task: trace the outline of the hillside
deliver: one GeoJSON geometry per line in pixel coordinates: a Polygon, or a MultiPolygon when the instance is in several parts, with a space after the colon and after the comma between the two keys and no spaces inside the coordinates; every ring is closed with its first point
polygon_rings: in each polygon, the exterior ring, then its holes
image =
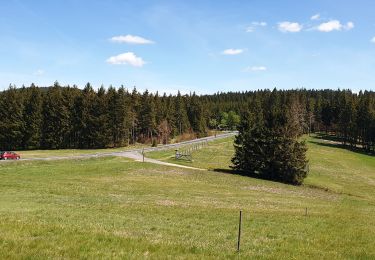
{"type": "MultiPolygon", "coordinates": [[[[310,167],[311,172],[303,186],[298,187],[214,171],[212,169],[227,169],[232,152],[231,139],[218,140],[207,145],[193,153],[193,162],[182,162],[187,165],[212,170],[200,171],[169,167],[131,161],[127,159],[111,157],[85,160],[23,162],[0,163],[0,258],[147,258],[237,258],[236,243],[239,208],[244,212],[243,232],[240,256],[244,258],[306,258],[331,259],[354,258],[374,258],[375,228],[375,157],[339,148],[332,143],[312,138],[308,140],[310,167]],[[305,217],[306,207],[309,213],[305,217]]],[[[173,150],[148,155],[163,160],[172,161],[173,150]]]]}

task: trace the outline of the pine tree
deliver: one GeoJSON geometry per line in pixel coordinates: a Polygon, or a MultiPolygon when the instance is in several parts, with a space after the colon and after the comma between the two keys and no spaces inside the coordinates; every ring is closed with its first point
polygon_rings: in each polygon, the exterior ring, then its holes
{"type": "Polygon", "coordinates": [[[46,149],[59,149],[64,148],[64,137],[68,131],[69,123],[69,112],[64,104],[63,97],[61,92],[61,88],[57,81],[52,88],[49,88],[45,96],[42,109],[43,117],[42,140],[42,147],[46,149]]]}
{"type": "Polygon", "coordinates": [[[82,96],[76,102],[79,121],[80,121],[78,125],[81,125],[80,134],[80,148],[91,148],[94,146],[95,138],[96,134],[94,133],[96,125],[95,122],[95,116],[93,112],[94,110],[93,106],[96,98],[96,94],[92,87],[90,83],[87,83],[84,88],[82,92],[82,96]]]}
{"type": "Polygon", "coordinates": [[[363,93],[365,94],[360,93],[359,100],[357,115],[357,121],[356,123],[358,128],[359,136],[362,145],[368,152],[371,148],[369,144],[370,143],[371,135],[370,130],[371,132],[372,117],[371,113],[370,98],[367,92],[363,93]]]}
{"type": "Polygon", "coordinates": [[[199,137],[201,136],[205,136],[206,134],[206,127],[205,114],[202,106],[198,99],[198,98],[195,93],[190,97],[190,101],[188,107],[188,116],[192,129],[199,137]]]}
{"type": "Polygon", "coordinates": [[[132,106],[129,113],[129,119],[131,127],[131,139],[133,144],[135,144],[138,138],[139,123],[140,105],[140,99],[139,94],[136,89],[135,87],[134,87],[130,98],[132,106]]]}
{"type": "Polygon", "coordinates": [[[102,85],[94,98],[90,113],[92,117],[92,126],[90,130],[91,134],[92,142],[92,146],[89,148],[102,148],[107,147],[111,139],[109,126],[108,109],[107,105],[108,105],[107,99],[106,92],[102,85]]]}
{"type": "Polygon", "coordinates": [[[156,132],[156,126],[155,113],[154,100],[152,94],[151,96],[147,90],[143,93],[141,100],[141,106],[139,114],[139,123],[142,136],[147,139],[152,140],[156,132]]]}
{"type": "Polygon", "coordinates": [[[23,139],[24,124],[23,117],[23,98],[19,90],[13,86],[9,86],[8,90],[3,93],[0,97],[0,150],[12,150],[21,148],[23,139]]]}
{"type": "Polygon", "coordinates": [[[27,91],[26,97],[24,103],[24,110],[23,115],[24,121],[23,138],[22,147],[25,149],[36,149],[40,148],[41,140],[42,115],[42,94],[39,88],[38,88],[32,83],[30,87],[27,91]]]}
{"type": "Polygon", "coordinates": [[[108,93],[108,104],[109,122],[109,126],[111,133],[111,143],[116,147],[124,146],[129,144],[129,129],[131,128],[129,123],[129,102],[127,98],[126,92],[123,86],[117,91],[111,87],[109,88],[108,93]]]}
{"type": "Polygon", "coordinates": [[[169,95],[166,99],[166,109],[164,113],[164,117],[167,121],[169,125],[171,131],[170,136],[175,136],[178,134],[178,130],[176,126],[176,120],[175,116],[176,114],[175,105],[172,95],[169,95]]]}
{"type": "MultiPolygon", "coordinates": [[[[253,113],[245,115],[239,127],[239,134],[235,140],[235,154],[232,160],[233,168],[251,176],[256,176],[260,178],[268,179],[296,185],[301,185],[307,174],[306,146],[303,142],[299,142],[296,136],[298,134],[291,132],[294,128],[289,121],[283,122],[282,112],[275,107],[278,102],[273,103],[270,99],[268,103],[272,105],[264,117],[259,104],[255,104],[253,113]]],[[[269,98],[273,96],[274,92],[269,98]]]]}
{"type": "Polygon", "coordinates": [[[184,98],[181,95],[179,91],[175,99],[175,117],[174,115],[175,121],[175,127],[177,130],[177,134],[181,134],[180,135],[188,131],[190,127],[190,124],[187,116],[186,105],[184,98]]]}

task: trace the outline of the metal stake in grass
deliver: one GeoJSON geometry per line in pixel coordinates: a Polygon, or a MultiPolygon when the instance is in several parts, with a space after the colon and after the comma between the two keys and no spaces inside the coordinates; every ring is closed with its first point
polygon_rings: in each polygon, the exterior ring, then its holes
{"type": "Polygon", "coordinates": [[[241,234],[242,218],[242,210],[240,210],[239,221],[239,225],[238,236],[237,251],[238,252],[240,252],[240,246],[241,234]]]}

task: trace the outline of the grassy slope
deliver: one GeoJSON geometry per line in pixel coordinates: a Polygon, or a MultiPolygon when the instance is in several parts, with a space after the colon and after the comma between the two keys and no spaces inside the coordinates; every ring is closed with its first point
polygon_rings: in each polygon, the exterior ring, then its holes
{"type": "MultiPolygon", "coordinates": [[[[375,158],[321,145],[310,143],[309,157],[311,164],[311,173],[303,187],[297,187],[266,181],[208,171],[195,171],[131,162],[122,158],[106,158],[82,160],[47,162],[13,162],[0,165],[0,258],[70,258],[101,257],[114,258],[118,257],[193,258],[237,258],[235,253],[238,209],[244,209],[243,235],[241,256],[245,258],[251,257],[266,258],[374,258],[375,216],[375,158]],[[309,216],[304,216],[304,208],[308,206],[309,216]]],[[[190,165],[203,167],[222,168],[230,158],[228,150],[223,150],[217,143],[217,151],[223,160],[208,159],[205,152],[190,165]]],[[[224,140],[222,146],[228,145],[224,140]]]]}

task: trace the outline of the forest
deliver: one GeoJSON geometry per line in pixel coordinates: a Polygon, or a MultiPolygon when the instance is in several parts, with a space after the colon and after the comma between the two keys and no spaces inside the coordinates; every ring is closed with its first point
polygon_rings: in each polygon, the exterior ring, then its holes
{"type": "Polygon", "coordinates": [[[53,86],[47,87],[32,86],[19,88],[10,85],[8,89],[0,92],[0,150],[43,149],[122,147],[136,142],[149,143],[168,143],[172,138],[187,133],[199,137],[207,135],[209,130],[235,130],[249,111],[256,107],[263,111],[278,110],[291,115],[302,133],[320,132],[328,134],[346,146],[371,152],[375,152],[375,92],[365,90],[355,94],[349,90],[308,90],[304,89],[288,90],[263,90],[240,92],[217,93],[210,95],[198,95],[194,93],[171,95],[146,92],[141,93],[135,88],[129,90],[123,86],[116,88],[111,86],[95,89],[89,82],[82,90],[76,86],[62,86],[56,81],[53,86]]]}

